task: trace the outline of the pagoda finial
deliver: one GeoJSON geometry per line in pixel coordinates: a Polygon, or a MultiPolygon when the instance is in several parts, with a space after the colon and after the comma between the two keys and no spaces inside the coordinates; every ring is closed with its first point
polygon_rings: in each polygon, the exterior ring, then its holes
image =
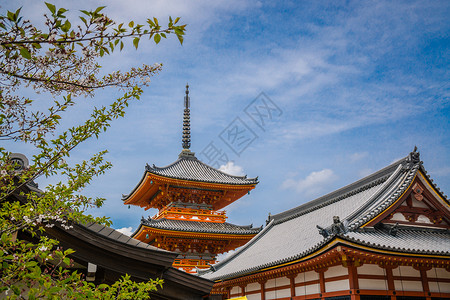
{"type": "Polygon", "coordinates": [[[184,106],[185,106],[184,110],[183,127],[183,131],[182,144],[183,150],[189,150],[191,144],[190,135],[190,108],[189,110],[190,105],[189,90],[189,86],[187,83],[186,88],[186,94],[184,100],[184,106]]]}

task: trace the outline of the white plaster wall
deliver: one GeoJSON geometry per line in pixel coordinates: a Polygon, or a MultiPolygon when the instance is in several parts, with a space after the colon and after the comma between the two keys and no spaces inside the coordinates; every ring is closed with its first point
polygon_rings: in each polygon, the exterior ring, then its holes
{"type": "Polygon", "coordinates": [[[314,284],[310,285],[307,285],[306,288],[306,293],[307,295],[311,294],[320,293],[320,284],[314,284]]]}
{"type": "Polygon", "coordinates": [[[339,291],[348,290],[350,289],[349,284],[349,280],[347,279],[343,280],[339,280],[335,281],[325,282],[325,291],[328,292],[332,292],[339,291]]]}
{"type": "MultiPolygon", "coordinates": [[[[313,271],[308,271],[310,272],[305,272],[304,275],[305,281],[318,280],[319,278],[319,274],[317,272],[313,271]]],[[[296,278],[301,277],[302,274],[299,274],[296,278]]]]}
{"type": "Polygon", "coordinates": [[[257,283],[251,283],[246,286],[246,292],[252,291],[259,290],[261,289],[261,285],[260,284],[256,282],[257,283]]]}
{"type": "Polygon", "coordinates": [[[394,280],[394,282],[395,290],[402,291],[403,289],[402,282],[400,281],[394,280]]]}
{"type": "Polygon", "coordinates": [[[276,286],[279,287],[285,285],[289,285],[290,287],[290,279],[286,277],[279,277],[281,278],[276,278],[276,286]]]}
{"type": "Polygon", "coordinates": [[[393,269],[393,275],[396,276],[409,276],[420,277],[420,271],[419,271],[415,269],[411,266],[400,266],[397,268],[393,269]]]}
{"type": "Polygon", "coordinates": [[[230,293],[233,294],[239,293],[241,292],[241,288],[237,286],[235,286],[231,289],[230,293]]]}
{"type": "Polygon", "coordinates": [[[419,216],[417,220],[418,223],[420,223],[433,224],[428,217],[427,217],[423,215],[419,215],[419,216]]]}
{"type": "Polygon", "coordinates": [[[274,279],[270,279],[266,282],[265,286],[266,290],[268,288],[270,288],[276,287],[276,280],[274,279]]]}
{"type": "Polygon", "coordinates": [[[412,206],[415,207],[429,208],[423,201],[419,201],[417,200],[413,197],[412,196],[413,201],[412,202],[412,206]]]}
{"type": "Polygon", "coordinates": [[[387,290],[388,288],[387,283],[385,280],[365,279],[358,279],[359,287],[361,289],[383,290],[387,290]]]}
{"type": "Polygon", "coordinates": [[[435,288],[434,292],[449,293],[450,293],[450,283],[446,282],[429,282],[430,289],[432,292],[431,287],[432,283],[435,287],[435,288]]]}
{"type": "Polygon", "coordinates": [[[394,281],[395,287],[395,289],[399,291],[417,291],[421,292],[423,291],[422,284],[420,281],[400,281],[396,280],[394,281]]]}
{"type": "Polygon", "coordinates": [[[296,296],[302,296],[306,295],[305,292],[305,286],[298,286],[300,287],[296,287],[295,290],[296,296]]]}
{"type": "Polygon", "coordinates": [[[335,266],[328,268],[328,269],[325,273],[325,278],[335,277],[337,276],[348,275],[348,269],[344,267],[341,265],[337,266],[335,266]]]}
{"type": "Polygon", "coordinates": [[[395,213],[391,219],[389,220],[394,221],[407,221],[403,215],[404,214],[399,213],[395,213]]]}
{"type": "Polygon", "coordinates": [[[250,300],[261,300],[261,295],[259,292],[258,294],[254,294],[246,295],[247,299],[250,300]]]}
{"type": "Polygon", "coordinates": [[[383,269],[377,265],[375,264],[365,264],[357,268],[357,273],[360,274],[375,275],[379,275],[384,276],[385,274],[383,269]]]}
{"type": "Polygon", "coordinates": [[[434,274],[433,278],[436,278],[436,274],[438,278],[445,278],[450,279],[450,272],[443,268],[435,268],[433,269],[428,271],[427,274],[432,272],[434,274]]]}
{"type": "Polygon", "coordinates": [[[265,295],[266,299],[267,300],[277,299],[276,298],[276,296],[275,291],[269,291],[268,293],[267,291],[265,295]]]}
{"type": "Polygon", "coordinates": [[[298,274],[295,279],[295,283],[302,283],[306,281],[317,280],[319,279],[319,275],[317,272],[313,271],[308,271],[310,272],[300,273],[298,274]]]}
{"type": "Polygon", "coordinates": [[[417,291],[422,292],[423,290],[422,282],[420,281],[403,281],[403,290],[406,291],[417,291]]]}
{"type": "Polygon", "coordinates": [[[281,289],[283,290],[279,290],[275,291],[276,296],[277,297],[273,299],[276,299],[282,298],[289,297],[291,296],[290,289],[281,289]]]}
{"type": "Polygon", "coordinates": [[[306,273],[301,273],[297,274],[297,275],[294,280],[295,283],[303,283],[304,281],[304,274],[306,273]]]}
{"type": "MultiPolygon", "coordinates": [[[[443,292],[450,293],[450,284],[446,282],[435,282],[429,281],[429,285],[431,293],[432,292],[443,292]]],[[[427,271],[427,277],[430,278],[442,278],[449,279],[450,277],[450,272],[446,271],[446,269],[442,268],[434,268],[432,269],[427,271]]]]}

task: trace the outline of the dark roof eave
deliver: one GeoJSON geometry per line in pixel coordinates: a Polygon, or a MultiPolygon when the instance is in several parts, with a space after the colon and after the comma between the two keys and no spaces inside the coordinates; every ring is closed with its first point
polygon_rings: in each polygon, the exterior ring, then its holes
{"type": "MultiPolygon", "coordinates": [[[[247,236],[251,235],[256,236],[262,229],[261,227],[257,228],[251,228],[251,225],[244,226],[240,226],[228,223],[227,224],[234,226],[241,228],[245,229],[241,231],[235,230],[237,231],[229,230],[216,230],[216,231],[205,228],[201,230],[195,230],[195,228],[182,228],[174,226],[172,227],[164,225],[157,226],[160,224],[154,222],[159,220],[150,219],[150,221],[143,219],[139,227],[131,236],[135,236],[139,231],[142,226],[144,226],[156,229],[167,230],[182,232],[186,233],[190,233],[221,234],[240,235],[247,236]]],[[[205,225],[209,225],[208,222],[192,221],[181,221],[186,222],[205,225]]],[[[160,219],[163,220],[168,220],[164,219],[160,219]]]]}

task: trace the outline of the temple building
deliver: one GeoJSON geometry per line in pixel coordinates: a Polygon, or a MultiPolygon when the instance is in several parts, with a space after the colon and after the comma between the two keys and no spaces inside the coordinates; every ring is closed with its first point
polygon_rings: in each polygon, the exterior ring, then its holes
{"type": "Polygon", "coordinates": [[[182,149],[178,159],[173,163],[165,167],[146,166],[144,174],[141,180],[130,194],[123,197],[124,204],[140,206],[146,210],[153,208],[158,209],[158,213],[153,217],[142,219],[139,227],[131,237],[158,248],[174,252],[178,254],[173,266],[190,273],[195,273],[197,269],[207,269],[216,262],[217,255],[237,248],[245,244],[257,234],[263,228],[252,228],[252,226],[240,226],[232,224],[226,222],[226,212],[222,209],[250,192],[258,182],[257,178],[248,178],[244,176],[235,176],[227,174],[205,164],[196,158],[194,153],[190,151],[190,102],[188,86],[186,86],[186,95],[184,101],[184,111],[182,149]]]}
{"type": "Polygon", "coordinates": [[[218,299],[240,299],[257,300],[282,299],[286,300],[311,299],[399,300],[450,299],[450,204],[448,199],[430,179],[415,148],[408,156],[358,181],[317,199],[287,211],[269,217],[265,228],[249,242],[230,257],[216,264],[208,270],[199,271],[199,276],[215,281],[212,293],[218,299]]]}

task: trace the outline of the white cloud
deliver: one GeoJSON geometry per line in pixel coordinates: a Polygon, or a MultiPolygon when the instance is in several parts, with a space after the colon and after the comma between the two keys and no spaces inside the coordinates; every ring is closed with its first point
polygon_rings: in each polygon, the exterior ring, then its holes
{"type": "Polygon", "coordinates": [[[330,183],[336,179],[334,172],[330,169],[322,169],[324,170],[312,172],[304,178],[296,180],[291,178],[285,180],[282,185],[282,189],[294,189],[298,193],[303,193],[308,196],[315,195],[323,191],[324,188],[330,183]]]}
{"type": "Polygon", "coordinates": [[[241,176],[245,175],[244,170],[241,166],[237,165],[235,165],[233,161],[228,161],[226,165],[221,165],[219,168],[219,170],[223,172],[228,174],[237,176],[241,176]]]}
{"type": "Polygon", "coordinates": [[[350,155],[350,161],[352,162],[356,162],[361,160],[367,157],[368,156],[368,152],[356,152],[350,155]]]}
{"type": "Polygon", "coordinates": [[[131,227],[122,227],[124,228],[117,229],[115,229],[125,235],[130,236],[131,236],[131,235],[133,232],[133,228],[131,227]]]}
{"type": "Polygon", "coordinates": [[[216,260],[219,262],[223,261],[229,258],[233,255],[240,249],[242,248],[240,247],[237,248],[233,250],[227,251],[229,252],[223,253],[218,255],[216,260]]]}

